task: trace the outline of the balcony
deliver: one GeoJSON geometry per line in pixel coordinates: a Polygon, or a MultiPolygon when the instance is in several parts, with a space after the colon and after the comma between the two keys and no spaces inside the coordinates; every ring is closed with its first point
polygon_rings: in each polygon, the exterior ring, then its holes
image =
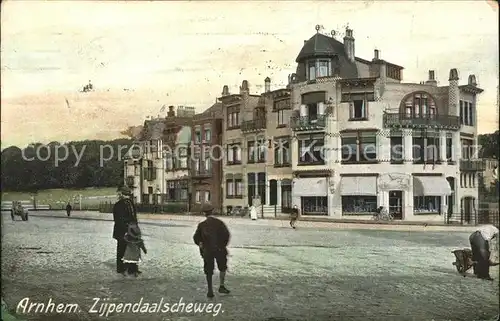
{"type": "Polygon", "coordinates": [[[212,171],[201,169],[194,169],[191,174],[192,177],[195,178],[208,178],[212,176],[212,171]]]}
{"type": "Polygon", "coordinates": [[[307,116],[292,116],[290,119],[290,127],[295,131],[304,131],[311,130],[324,129],[326,124],[326,115],[318,115],[313,117],[307,116]]]}
{"type": "Polygon", "coordinates": [[[459,167],[461,172],[462,171],[484,171],[485,169],[485,164],[483,160],[477,159],[472,160],[468,159],[470,160],[460,160],[459,167]]]}
{"type": "Polygon", "coordinates": [[[241,127],[240,127],[242,132],[257,132],[265,129],[266,127],[266,120],[267,119],[263,118],[261,119],[257,119],[248,121],[244,121],[241,123],[241,127]]]}
{"type": "Polygon", "coordinates": [[[460,119],[458,116],[446,115],[430,115],[422,117],[413,115],[409,115],[404,113],[384,113],[384,127],[418,128],[432,128],[445,129],[458,130],[460,127],[460,119]]]}

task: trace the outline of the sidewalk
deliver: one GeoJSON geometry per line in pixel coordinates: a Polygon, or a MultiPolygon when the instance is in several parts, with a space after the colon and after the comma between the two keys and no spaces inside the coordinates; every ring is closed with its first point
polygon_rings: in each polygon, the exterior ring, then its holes
{"type": "MultiPolygon", "coordinates": [[[[297,227],[339,229],[360,229],[383,230],[406,231],[441,231],[472,232],[476,230],[475,226],[468,226],[436,224],[417,222],[405,222],[401,221],[397,222],[382,222],[346,220],[337,220],[325,218],[303,217],[298,222],[297,227]]],[[[67,217],[65,212],[59,211],[38,211],[36,212],[31,212],[30,216],[61,218],[67,219],[90,220],[113,221],[113,214],[87,211],[78,211],[72,212],[70,218],[67,217]]],[[[159,214],[139,213],[138,217],[142,224],[156,224],[161,221],[182,221],[196,223],[203,221],[204,217],[200,215],[178,214],[159,214]]],[[[288,218],[272,218],[260,219],[253,221],[248,218],[225,216],[219,217],[229,224],[284,227],[289,227],[288,218]]]]}

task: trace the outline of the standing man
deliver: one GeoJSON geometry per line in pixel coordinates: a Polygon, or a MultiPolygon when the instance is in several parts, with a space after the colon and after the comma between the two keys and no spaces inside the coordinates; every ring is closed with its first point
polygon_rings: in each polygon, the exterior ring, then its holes
{"type": "Polygon", "coordinates": [[[293,229],[297,228],[295,226],[296,222],[298,219],[300,215],[299,210],[297,206],[298,205],[294,205],[292,209],[291,216],[290,225],[293,229]]]}
{"type": "Polygon", "coordinates": [[[72,208],[71,204],[70,203],[69,201],[66,207],[67,216],[70,217],[71,212],[72,208]]]}
{"type": "Polygon", "coordinates": [[[207,297],[212,299],[214,296],[212,282],[212,278],[214,270],[214,261],[217,261],[217,266],[220,272],[220,282],[219,293],[223,293],[227,294],[231,292],[225,287],[225,277],[227,269],[227,247],[230,237],[229,231],[225,224],[220,220],[212,216],[213,209],[209,210],[205,210],[206,220],[200,223],[199,224],[193,238],[195,244],[199,246],[200,252],[204,262],[204,272],[206,276],[207,284],[208,288],[207,297]]]}
{"type": "MultiPolygon", "coordinates": [[[[124,254],[126,249],[127,243],[124,238],[128,230],[128,225],[131,223],[137,223],[137,214],[135,205],[131,198],[132,194],[129,188],[125,186],[126,187],[119,188],[119,200],[115,204],[113,208],[113,216],[114,222],[113,237],[117,242],[116,265],[116,269],[117,273],[124,274],[127,270],[125,265],[122,260],[124,254]]],[[[132,271],[135,267],[129,267],[132,271]]],[[[134,263],[126,263],[130,265],[134,263]]],[[[141,273],[138,270],[137,273],[141,273]]]]}
{"type": "MultiPolygon", "coordinates": [[[[493,280],[489,273],[489,269],[490,265],[498,265],[491,262],[490,254],[491,255],[490,249],[494,244],[495,246],[494,242],[498,242],[499,229],[492,225],[485,225],[478,228],[476,232],[472,233],[469,239],[470,241],[472,252],[472,259],[477,262],[474,266],[474,273],[479,279],[493,280]]],[[[493,247],[496,249],[498,247],[493,247]]]]}

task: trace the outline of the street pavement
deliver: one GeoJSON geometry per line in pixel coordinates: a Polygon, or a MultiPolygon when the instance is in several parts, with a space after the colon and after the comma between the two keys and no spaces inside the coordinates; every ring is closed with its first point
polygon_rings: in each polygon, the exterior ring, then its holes
{"type": "MultiPolygon", "coordinates": [[[[252,321],[303,320],[409,320],[490,320],[499,313],[498,266],[491,269],[495,282],[460,276],[452,264],[454,257],[450,251],[468,246],[469,231],[443,231],[428,229],[415,230],[359,229],[346,226],[304,224],[294,231],[282,221],[273,222],[230,219],[225,219],[232,234],[230,246],[229,268],[226,283],[232,294],[207,299],[201,259],[197,248],[192,242],[192,235],[201,217],[158,219],[141,218],[140,222],[148,252],[141,265],[142,275],[137,278],[126,278],[115,273],[115,241],[111,238],[112,222],[104,220],[98,215],[85,219],[63,218],[61,214],[46,213],[57,217],[42,217],[32,214],[28,222],[12,221],[5,211],[2,215],[2,296],[11,312],[15,312],[17,304],[26,297],[32,302],[78,303],[78,312],[64,314],[18,313],[18,317],[25,320],[244,320],[252,321]],[[142,299],[141,308],[147,303],[163,302],[204,303],[214,303],[211,313],[139,313],[112,313],[106,317],[89,312],[94,298],[101,298],[100,303],[137,303],[142,299]]],[[[218,286],[218,278],[214,277],[214,285],[218,286]]]]}

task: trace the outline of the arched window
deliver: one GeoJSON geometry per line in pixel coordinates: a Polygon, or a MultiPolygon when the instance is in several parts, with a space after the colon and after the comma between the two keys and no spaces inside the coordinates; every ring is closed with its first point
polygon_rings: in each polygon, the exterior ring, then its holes
{"type": "Polygon", "coordinates": [[[435,100],[431,95],[425,92],[416,92],[408,95],[404,98],[401,104],[401,111],[406,117],[411,118],[434,118],[437,114],[437,109],[436,105],[435,100]]]}

